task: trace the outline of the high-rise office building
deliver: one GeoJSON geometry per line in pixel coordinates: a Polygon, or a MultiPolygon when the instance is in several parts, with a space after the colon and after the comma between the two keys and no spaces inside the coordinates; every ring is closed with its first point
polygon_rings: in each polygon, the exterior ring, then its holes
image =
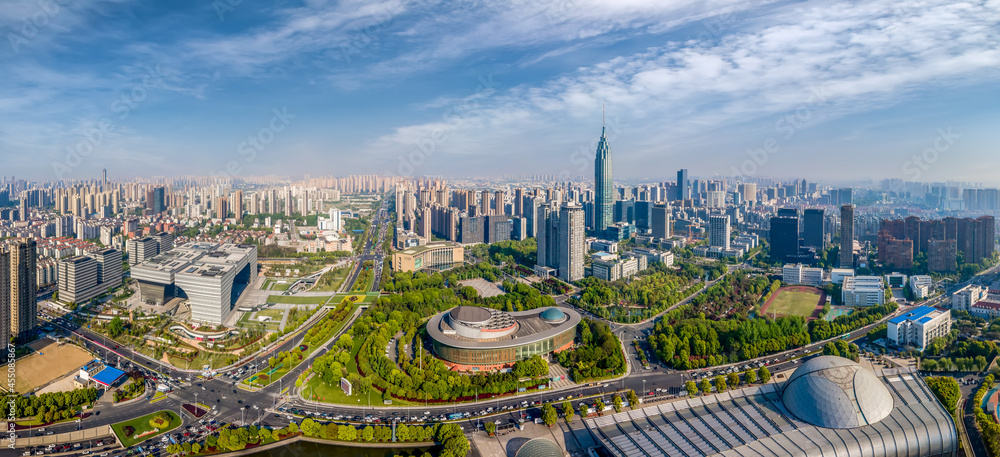
{"type": "Polygon", "coordinates": [[[36,241],[28,239],[19,239],[10,244],[9,251],[10,272],[9,276],[10,325],[11,336],[24,337],[34,330],[37,324],[37,297],[36,266],[37,260],[36,241]]]}
{"type": "Polygon", "coordinates": [[[756,183],[741,183],[739,186],[739,192],[742,196],[745,202],[754,203],[757,201],[757,187],[756,183]]]}
{"type": "Polygon", "coordinates": [[[677,193],[676,200],[682,200],[691,198],[691,191],[688,180],[688,169],[680,169],[677,173],[677,193]]]}
{"type": "Polygon", "coordinates": [[[672,235],[671,231],[670,206],[665,203],[656,203],[651,210],[651,219],[650,223],[651,235],[654,238],[670,238],[672,235]]]}
{"type": "Polygon", "coordinates": [[[824,228],[825,212],[823,209],[817,209],[812,208],[805,209],[803,214],[804,224],[803,237],[805,246],[813,247],[821,251],[825,246],[825,232],[824,228]]]}
{"type": "Polygon", "coordinates": [[[839,190],[839,203],[842,205],[853,205],[853,188],[844,188],[839,190]]]}
{"type": "Polygon", "coordinates": [[[559,217],[559,278],[567,282],[574,282],[583,278],[584,274],[584,256],[586,255],[584,214],[582,206],[568,201],[561,206],[559,217]]]}
{"type": "MultiPolygon", "coordinates": [[[[841,207],[840,249],[840,268],[852,268],[854,261],[853,245],[854,237],[854,206],[851,204],[846,204],[841,207]]],[[[841,193],[843,197],[843,189],[841,193]]]]}
{"type": "Polygon", "coordinates": [[[776,216],[770,218],[769,242],[770,246],[770,254],[772,262],[790,263],[796,260],[799,252],[799,221],[797,209],[780,209],[776,216]]]}
{"type": "Polygon", "coordinates": [[[710,246],[719,247],[726,249],[730,249],[730,233],[731,235],[730,219],[728,215],[714,215],[710,217],[709,238],[710,246]]]}
{"type": "Polygon", "coordinates": [[[155,214],[161,213],[166,210],[165,199],[165,189],[162,187],[156,187],[152,189],[152,201],[153,202],[149,203],[151,211],[155,214]]]}
{"type": "Polygon", "coordinates": [[[612,215],[614,200],[614,193],[612,173],[612,158],[605,130],[603,127],[596,153],[595,164],[595,216],[594,231],[601,232],[614,222],[612,215]]]}

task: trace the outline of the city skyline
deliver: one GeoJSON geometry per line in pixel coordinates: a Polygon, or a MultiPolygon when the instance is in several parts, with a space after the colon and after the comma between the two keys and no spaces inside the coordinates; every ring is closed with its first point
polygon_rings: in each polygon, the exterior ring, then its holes
{"type": "Polygon", "coordinates": [[[18,1],[0,15],[0,28],[10,33],[0,51],[9,63],[0,72],[8,83],[0,92],[0,152],[6,174],[40,180],[96,178],[105,167],[110,176],[253,175],[348,174],[490,176],[522,172],[530,159],[533,170],[558,176],[592,176],[589,160],[599,139],[592,134],[601,103],[608,103],[608,139],[616,144],[616,179],[660,179],[678,168],[690,168],[692,176],[750,175],[835,180],[898,178],[913,181],[998,182],[987,170],[997,166],[995,120],[996,73],[1000,58],[990,34],[1000,21],[995,5],[930,2],[904,6],[870,2],[854,4],[803,2],[634,3],[574,2],[557,5],[492,4],[457,10],[446,18],[434,12],[449,6],[389,1],[371,4],[309,2],[276,6],[176,3],[169,6],[97,1],[45,9],[36,2],[18,1]],[[39,17],[40,28],[22,28],[22,18],[39,17]],[[836,156],[836,165],[817,168],[814,164],[836,156]]]}

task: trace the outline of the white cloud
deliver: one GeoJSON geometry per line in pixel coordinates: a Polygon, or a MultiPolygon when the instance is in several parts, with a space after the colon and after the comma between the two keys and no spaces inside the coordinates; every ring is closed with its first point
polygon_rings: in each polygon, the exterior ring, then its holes
{"type": "Polygon", "coordinates": [[[449,140],[435,143],[438,155],[504,155],[519,136],[532,139],[518,148],[538,151],[548,144],[563,148],[593,134],[602,101],[617,115],[629,120],[631,142],[633,159],[644,156],[662,161],[665,144],[703,141],[703,137],[717,135],[718,128],[793,111],[819,92],[824,95],[823,109],[810,112],[810,123],[904,103],[918,96],[921,90],[988,82],[1000,72],[998,41],[989,37],[1000,25],[998,2],[954,2],[939,0],[901,9],[888,2],[812,2],[779,8],[720,38],[667,43],[642,53],[616,58],[584,68],[540,85],[515,87],[483,102],[483,106],[458,122],[434,122],[403,127],[370,143],[371,152],[389,157],[410,153],[418,143],[444,130],[449,140]],[[590,126],[581,132],[580,123],[590,126]]]}

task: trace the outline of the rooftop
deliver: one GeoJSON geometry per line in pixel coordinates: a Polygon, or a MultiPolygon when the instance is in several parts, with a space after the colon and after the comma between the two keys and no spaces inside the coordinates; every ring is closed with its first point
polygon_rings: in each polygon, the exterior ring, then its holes
{"type": "Polygon", "coordinates": [[[923,317],[927,316],[932,318],[935,316],[928,316],[932,313],[941,313],[941,311],[935,308],[926,306],[921,306],[901,315],[893,318],[888,322],[895,324],[899,324],[908,320],[917,321],[923,317]]]}
{"type": "Polygon", "coordinates": [[[901,456],[956,455],[958,439],[954,422],[921,379],[909,368],[868,371],[847,360],[830,362],[818,357],[801,366],[786,383],[772,383],[706,396],[680,400],[620,413],[584,419],[586,426],[611,455],[623,457],[637,455],[660,456],[787,456],[895,455],[901,456]],[[879,402],[858,407],[864,412],[876,414],[855,427],[832,428],[803,420],[798,413],[812,421],[849,419],[855,411],[839,411],[840,407],[869,401],[879,402]],[[812,392],[823,394],[813,404],[814,412],[803,405],[795,405],[799,394],[812,392]],[[844,401],[845,389],[861,391],[852,400],[844,401]],[[790,393],[787,384],[807,382],[790,393]],[[815,381],[820,388],[806,385],[815,381]],[[854,374],[842,378],[835,374],[854,374]]]}
{"type": "Polygon", "coordinates": [[[451,247],[452,248],[462,246],[458,243],[452,242],[434,242],[423,245],[410,247],[400,252],[407,255],[415,255],[421,253],[430,249],[439,248],[451,247]]]}
{"type": "Polygon", "coordinates": [[[567,329],[575,327],[581,320],[581,316],[573,310],[568,308],[559,308],[558,311],[564,314],[568,318],[558,321],[551,321],[543,318],[541,314],[555,308],[547,307],[527,311],[515,312],[501,312],[491,309],[487,309],[492,315],[490,323],[497,314],[501,314],[517,324],[517,330],[511,334],[497,338],[483,339],[470,339],[451,333],[444,332],[451,330],[447,319],[442,318],[451,311],[442,312],[432,317],[426,325],[427,331],[431,338],[448,346],[466,349],[488,349],[517,346],[546,339],[561,333],[567,329]]]}

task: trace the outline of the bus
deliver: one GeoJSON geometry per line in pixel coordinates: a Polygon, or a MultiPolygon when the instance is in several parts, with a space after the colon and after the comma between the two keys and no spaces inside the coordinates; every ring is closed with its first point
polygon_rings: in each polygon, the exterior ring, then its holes
{"type": "Polygon", "coordinates": [[[460,419],[464,416],[460,413],[451,413],[453,414],[449,414],[448,417],[449,419],[454,420],[460,419]]]}
{"type": "Polygon", "coordinates": [[[844,334],[841,338],[841,339],[845,340],[849,338],[850,336],[850,334],[844,334]]]}

